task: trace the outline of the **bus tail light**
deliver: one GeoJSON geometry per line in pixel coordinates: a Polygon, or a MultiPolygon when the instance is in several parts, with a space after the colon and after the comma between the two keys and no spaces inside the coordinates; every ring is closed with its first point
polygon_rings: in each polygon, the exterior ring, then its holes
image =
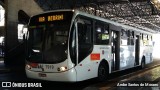
{"type": "Polygon", "coordinates": [[[59,71],[66,71],[67,69],[68,68],[63,66],[56,69],[59,71]]]}

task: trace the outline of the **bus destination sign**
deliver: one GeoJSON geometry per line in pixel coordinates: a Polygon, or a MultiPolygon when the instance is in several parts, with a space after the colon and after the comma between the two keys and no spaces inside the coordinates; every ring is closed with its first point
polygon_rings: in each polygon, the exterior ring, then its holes
{"type": "Polygon", "coordinates": [[[31,17],[29,25],[32,26],[40,25],[41,24],[42,25],[51,23],[54,24],[52,23],[57,24],[59,24],[64,23],[70,21],[71,21],[73,14],[73,12],[71,11],[63,11],[59,12],[50,12],[37,15],[36,15],[32,17],[31,17]]]}
{"type": "Polygon", "coordinates": [[[45,22],[48,21],[46,22],[57,21],[65,19],[64,18],[63,14],[59,15],[51,15],[46,17],[44,16],[39,17],[38,22],[45,22]]]}

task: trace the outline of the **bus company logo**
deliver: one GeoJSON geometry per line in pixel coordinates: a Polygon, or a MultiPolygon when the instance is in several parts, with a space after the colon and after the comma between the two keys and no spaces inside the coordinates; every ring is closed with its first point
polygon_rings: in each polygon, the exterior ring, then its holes
{"type": "Polygon", "coordinates": [[[11,87],[11,82],[2,82],[2,87],[11,87]]]}

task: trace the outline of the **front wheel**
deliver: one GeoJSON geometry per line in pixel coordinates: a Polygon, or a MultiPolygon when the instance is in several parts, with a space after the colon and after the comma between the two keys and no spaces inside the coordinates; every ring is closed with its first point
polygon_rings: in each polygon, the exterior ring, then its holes
{"type": "Polygon", "coordinates": [[[107,80],[109,73],[107,66],[105,63],[101,63],[99,66],[98,71],[98,81],[103,81],[107,80]]]}

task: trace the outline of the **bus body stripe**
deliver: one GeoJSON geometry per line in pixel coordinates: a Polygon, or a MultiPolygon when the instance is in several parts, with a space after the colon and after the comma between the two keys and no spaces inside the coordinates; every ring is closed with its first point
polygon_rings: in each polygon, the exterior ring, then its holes
{"type": "Polygon", "coordinates": [[[100,54],[98,53],[94,53],[90,55],[90,59],[93,60],[100,60],[100,54]]]}

